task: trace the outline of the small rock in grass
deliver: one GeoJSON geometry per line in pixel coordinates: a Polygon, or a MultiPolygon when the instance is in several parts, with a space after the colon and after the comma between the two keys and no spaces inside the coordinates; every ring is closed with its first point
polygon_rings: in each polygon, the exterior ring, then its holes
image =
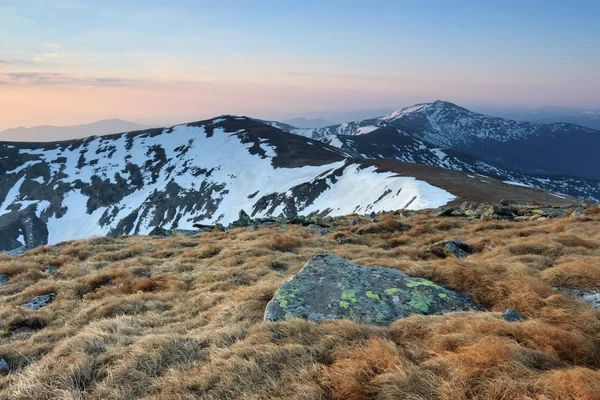
{"type": "Polygon", "coordinates": [[[516,310],[510,309],[509,309],[504,312],[503,317],[506,321],[511,322],[516,322],[523,321],[525,318],[519,314],[516,310]]]}
{"type": "Polygon", "coordinates": [[[54,293],[49,293],[49,294],[37,296],[32,299],[28,302],[22,305],[22,307],[32,310],[37,310],[41,308],[46,306],[52,302],[56,296],[56,294],[54,293]]]}

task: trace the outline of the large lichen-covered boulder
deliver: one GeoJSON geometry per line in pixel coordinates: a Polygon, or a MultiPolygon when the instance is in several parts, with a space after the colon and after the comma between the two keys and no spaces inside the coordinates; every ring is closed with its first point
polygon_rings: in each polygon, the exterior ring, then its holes
{"type": "Polygon", "coordinates": [[[363,324],[388,325],[395,320],[416,314],[425,315],[480,309],[470,296],[445,288],[425,279],[411,277],[395,269],[379,267],[364,267],[330,254],[312,257],[292,279],[281,286],[267,306],[264,318],[267,321],[283,321],[295,318],[301,318],[319,322],[326,319],[349,319],[363,324]]]}

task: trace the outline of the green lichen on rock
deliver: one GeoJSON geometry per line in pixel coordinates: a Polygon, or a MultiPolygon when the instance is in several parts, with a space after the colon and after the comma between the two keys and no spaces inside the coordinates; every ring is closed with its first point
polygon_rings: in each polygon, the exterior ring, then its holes
{"type": "Polygon", "coordinates": [[[369,291],[366,292],[366,297],[372,299],[380,300],[380,299],[379,295],[376,294],[369,290],[369,291]]]}
{"type": "Polygon", "coordinates": [[[341,259],[334,255],[328,254],[311,258],[297,275],[280,287],[268,305],[265,314],[265,320],[284,321],[294,318],[302,318],[319,322],[326,319],[349,319],[361,323],[379,325],[388,325],[395,320],[415,314],[443,314],[449,312],[480,309],[468,295],[449,290],[431,281],[420,278],[413,278],[395,269],[376,267],[364,267],[341,259]]]}
{"type": "Polygon", "coordinates": [[[417,291],[411,291],[412,300],[408,303],[412,307],[423,312],[428,314],[431,301],[431,298],[427,295],[421,292],[417,291]]]}
{"type": "Polygon", "coordinates": [[[355,303],[358,301],[356,297],[356,290],[350,290],[347,292],[343,293],[341,297],[343,300],[347,300],[354,304],[355,303]]]}

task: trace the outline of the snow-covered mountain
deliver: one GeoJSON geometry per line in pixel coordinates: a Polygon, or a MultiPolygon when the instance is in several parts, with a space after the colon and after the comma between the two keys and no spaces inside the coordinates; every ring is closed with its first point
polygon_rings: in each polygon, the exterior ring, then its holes
{"type": "Polygon", "coordinates": [[[362,158],[382,158],[433,165],[451,169],[491,175],[501,179],[596,200],[600,198],[600,162],[596,152],[600,145],[600,132],[574,125],[564,124],[547,125],[513,121],[477,114],[447,102],[437,101],[433,103],[420,104],[406,108],[376,119],[358,121],[317,129],[301,129],[282,126],[288,132],[322,141],[362,158]]]}
{"type": "Polygon", "coordinates": [[[403,208],[418,209],[444,205],[456,197],[449,192],[409,176],[403,177],[349,160],[344,152],[312,140],[288,134],[250,119],[238,117],[223,117],[199,123],[59,143],[0,143],[0,250],[51,243],[97,235],[146,234],[156,227],[192,228],[193,223],[231,223],[242,209],[256,217],[320,213],[335,215],[403,208]]]}

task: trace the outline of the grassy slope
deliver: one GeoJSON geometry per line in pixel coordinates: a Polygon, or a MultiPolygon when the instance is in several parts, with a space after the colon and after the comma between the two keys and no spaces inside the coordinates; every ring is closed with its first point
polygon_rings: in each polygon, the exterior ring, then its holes
{"type": "Polygon", "coordinates": [[[553,291],[552,285],[600,288],[600,216],[527,222],[481,221],[433,217],[427,211],[408,218],[381,215],[375,223],[363,219],[356,227],[348,223],[335,233],[318,238],[312,229],[294,226],[284,230],[277,226],[207,233],[189,238],[128,237],[119,239],[99,238],[36,249],[16,259],[0,255],[0,270],[13,276],[9,284],[0,288],[0,354],[11,365],[12,373],[0,379],[0,399],[129,399],[265,399],[269,398],[330,399],[451,399],[470,398],[595,399],[600,391],[600,311],[578,300],[553,291]],[[281,323],[262,323],[264,308],[277,288],[302,267],[307,258],[328,251],[360,264],[392,267],[468,293],[491,312],[410,317],[385,328],[362,326],[349,321],[330,321],[320,324],[298,320],[281,323]],[[476,253],[465,260],[432,258],[425,250],[429,243],[455,237],[472,245],[476,253]],[[56,301],[36,312],[18,307],[33,296],[56,291],[56,301]],[[501,312],[512,307],[528,318],[524,323],[508,323],[501,318],[501,312]],[[35,332],[10,335],[13,328],[26,326],[41,328],[35,332]],[[49,265],[61,266],[53,278],[42,271],[49,265]],[[351,238],[351,244],[337,244],[341,234],[351,238]]]}

